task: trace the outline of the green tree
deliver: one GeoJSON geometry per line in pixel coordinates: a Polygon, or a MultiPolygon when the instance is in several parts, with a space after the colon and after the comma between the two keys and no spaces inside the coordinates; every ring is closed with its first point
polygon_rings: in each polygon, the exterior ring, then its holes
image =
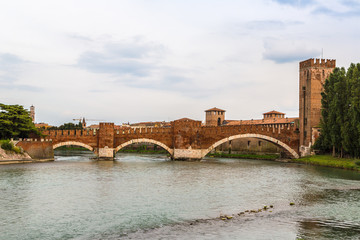
{"type": "Polygon", "coordinates": [[[350,87],[350,99],[348,109],[348,118],[349,126],[347,146],[346,147],[351,156],[356,157],[360,157],[360,64],[354,65],[356,64],[351,64],[350,68],[349,68],[347,73],[347,77],[350,87]]]}
{"type": "Polygon", "coordinates": [[[52,127],[48,129],[52,130],[79,130],[83,129],[82,124],[80,121],[78,124],[70,123],[63,123],[65,124],[58,126],[60,127],[52,127]]]}
{"type": "Polygon", "coordinates": [[[20,138],[24,138],[28,137],[30,133],[35,133],[33,134],[39,135],[39,133],[35,127],[30,116],[28,111],[19,105],[7,105],[0,103],[0,139],[20,138]]]}
{"type": "Polygon", "coordinates": [[[333,156],[337,151],[342,158],[344,152],[353,157],[360,157],[360,64],[351,64],[347,71],[343,68],[335,68],[333,72],[325,82],[322,94],[322,116],[320,125],[321,127],[321,134],[314,146],[314,148],[333,152],[333,156]]]}

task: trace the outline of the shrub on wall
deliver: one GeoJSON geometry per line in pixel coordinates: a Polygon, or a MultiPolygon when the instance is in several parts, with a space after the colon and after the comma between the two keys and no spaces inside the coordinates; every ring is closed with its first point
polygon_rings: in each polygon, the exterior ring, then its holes
{"type": "Polygon", "coordinates": [[[14,146],[12,142],[9,141],[11,140],[0,140],[0,142],[1,148],[7,151],[11,151],[16,153],[19,154],[23,153],[22,148],[14,146]]]}
{"type": "Polygon", "coordinates": [[[13,147],[14,147],[12,143],[8,140],[2,140],[1,143],[1,148],[8,151],[12,151],[13,147]]]}

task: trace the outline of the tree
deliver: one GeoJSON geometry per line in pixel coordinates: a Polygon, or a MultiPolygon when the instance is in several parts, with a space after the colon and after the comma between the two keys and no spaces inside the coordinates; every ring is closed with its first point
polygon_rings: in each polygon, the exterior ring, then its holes
{"type": "Polygon", "coordinates": [[[63,123],[65,124],[58,126],[60,127],[52,127],[48,129],[52,130],[79,130],[83,129],[82,124],[80,121],[78,124],[70,123],[63,123]]]}
{"type": "Polygon", "coordinates": [[[351,64],[347,71],[343,68],[335,68],[333,72],[325,82],[322,94],[322,116],[320,124],[321,128],[321,134],[314,146],[315,149],[319,149],[327,151],[332,151],[334,156],[337,151],[342,158],[344,152],[353,157],[360,157],[360,64],[351,64]]]}
{"type": "Polygon", "coordinates": [[[30,133],[38,135],[40,134],[33,123],[28,111],[19,105],[7,105],[0,103],[0,139],[20,138],[24,138],[28,137],[30,133]]]}

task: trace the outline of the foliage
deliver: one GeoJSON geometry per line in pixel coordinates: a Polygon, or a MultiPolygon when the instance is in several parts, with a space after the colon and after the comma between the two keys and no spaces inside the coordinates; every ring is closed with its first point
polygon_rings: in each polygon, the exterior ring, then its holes
{"type": "Polygon", "coordinates": [[[60,127],[53,127],[47,129],[51,130],[79,130],[83,129],[82,124],[80,121],[78,124],[70,123],[63,123],[65,124],[58,126],[60,127]]]}
{"type": "Polygon", "coordinates": [[[82,147],[78,146],[66,145],[67,146],[63,146],[56,148],[56,150],[67,151],[90,151],[89,149],[82,147]]]}
{"type": "Polygon", "coordinates": [[[18,154],[23,152],[22,151],[21,148],[14,146],[13,143],[9,140],[0,140],[0,142],[1,148],[7,151],[12,151],[18,154]]]}
{"type": "Polygon", "coordinates": [[[28,111],[19,105],[6,105],[0,103],[0,139],[21,138],[28,138],[30,133],[38,135],[40,134],[33,123],[28,111]]]}
{"type": "Polygon", "coordinates": [[[343,68],[335,68],[333,72],[325,82],[322,94],[322,117],[320,125],[321,127],[321,134],[313,148],[327,152],[333,152],[333,157],[337,153],[341,156],[348,155],[352,157],[360,157],[360,63],[357,64],[351,64],[347,71],[343,68]]]}
{"type": "Polygon", "coordinates": [[[13,147],[13,144],[8,140],[2,140],[0,144],[1,144],[1,148],[8,151],[11,151],[13,147]]]}
{"type": "Polygon", "coordinates": [[[313,156],[309,156],[297,159],[293,159],[290,161],[294,162],[303,163],[307,164],[323,166],[339,168],[347,169],[352,170],[360,170],[360,166],[356,163],[360,162],[356,159],[345,159],[341,158],[333,157],[329,155],[315,155],[313,156]]]}

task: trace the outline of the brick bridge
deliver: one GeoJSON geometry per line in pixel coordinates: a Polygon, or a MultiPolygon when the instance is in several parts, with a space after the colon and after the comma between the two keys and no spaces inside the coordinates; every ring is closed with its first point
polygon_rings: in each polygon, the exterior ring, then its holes
{"type": "Polygon", "coordinates": [[[253,138],[262,139],[273,143],[282,148],[288,157],[293,158],[299,158],[299,135],[295,122],[280,124],[233,125],[229,126],[202,126],[201,121],[197,121],[186,118],[172,121],[170,127],[146,127],[138,128],[122,127],[116,130],[113,123],[100,123],[98,130],[47,130],[42,133],[46,135],[47,141],[52,140],[53,149],[66,145],[74,145],[86,148],[94,152],[100,158],[113,158],[116,152],[128,145],[135,143],[152,143],[160,146],[169,152],[172,158],[176,160],[187,159],[201,159],[216,147],[225,142],[240,138],[253,138]]]}

